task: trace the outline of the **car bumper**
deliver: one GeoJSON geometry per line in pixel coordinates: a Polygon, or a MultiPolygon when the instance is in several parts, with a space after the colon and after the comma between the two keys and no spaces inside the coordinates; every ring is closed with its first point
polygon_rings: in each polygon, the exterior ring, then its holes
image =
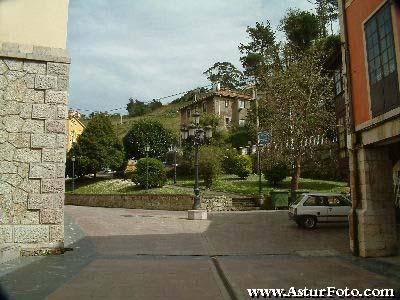
{"type": "Polygon", "coordinates": [[[298,220],[298,216],[293,213],[289,211],[288,213],[289,219],[296,221],[298,220]]]}

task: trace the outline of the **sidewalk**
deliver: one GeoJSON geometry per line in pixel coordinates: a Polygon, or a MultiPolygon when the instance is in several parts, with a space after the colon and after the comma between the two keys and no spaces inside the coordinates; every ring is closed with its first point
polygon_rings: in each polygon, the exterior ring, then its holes
{"type": "Polygon", "coordinates": [[[356,288],[362,289],[378,287],[400,289],[400,266],[389,262],[373,259],[365,260],[352,257],[348,250],[347,226],[323,226],[311,231],[302,230],[287,219],[286,212],[239,212],[210,214],[208,221],[187,221],[185,212],[152,211],[80,207],[67,206],[66,231],[67,242],[74,250],[57,257],[25,258],[0,267],[0,282],[14,299],[116,299],[249,299],[246,288],[283,288],[296,287],[323,288],[329,286],[356,288]]]}

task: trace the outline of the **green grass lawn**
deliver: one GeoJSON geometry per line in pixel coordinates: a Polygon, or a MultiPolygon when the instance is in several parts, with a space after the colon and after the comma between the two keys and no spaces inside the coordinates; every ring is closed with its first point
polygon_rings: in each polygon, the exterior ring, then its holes
{"type": "MultiPolygon", "coordinates": [[[[193,179],[185,179],[179,178],[175,187],[170,179],[167,185],[162,188],[156,188],[147,190],[141,188],[129,180],[104,178],[83,178],[75,182],[75,193],[80,194],[172,194],[180,194],[189,195],[193,194],[193,187],[194,183],[193,179]]],[[[252,175],[246,180],[241,180],[232,175],[224,175],[215,181],[211,190],[206,190],[202,182],[200,183],[203,195],[219,195],[223,193],[229,194],[246,195],[250,196],[258,194],[258,176],[252,175]]],[[[325,181],[321,180],[301,179],[299,188],[303,190],[307,190],[311,192],[330,192],[345,193],[350,192],[346,182],[325,181]]],[[[264,180],[262,181],[264,194],[269,194],[272,189],[290,189],[290,178],[286,178],[281,186],[275,188],[271,186],[264,180]]],[[[66,184],[66,193],[72,193],[72,183],[69,179],[66,184]]]]}
{"type": "MultiPolygon", "coordinates": [[[[258,195],[258,175],[252,175],[246,180],[241,180],[233,175],[223,175],[213,183],[212,190],[226,193],[248,195],[258,195]]],[[[303,190],[307,190],[311,192],[330,192],[345,193],[349,192],[348,184],[345,182],[328,181],[307,179],[301,179],[300,182],[299,189],[303,190]]],[[[272,189],[290,189],[290,178],[288,177],[283,182],[281,186],[277,187],[271,187],[263,178],[262,185],[264,194],[269,194],[272,189]]],[[[193,186],[193,179],[178,179],[177,185],[187,187],[193,186]]]]}
{"type": "MultiPolygon", "coordinates": [[[[96,179],[90,178],[84,178],[75,181],[75,193],[80,194],[186,194],[192,194],[192,192],[186,188],[182,187],[174,187],[166,186],[162,188],[157,188],[146,190],[147,189],[142,189],[131,181],[130,180],[116,179],[108,179],[100,178],[96,179]]],[[[72,193],[72,183],[69,179],[66,184],[66,193],[72,193]]]]}

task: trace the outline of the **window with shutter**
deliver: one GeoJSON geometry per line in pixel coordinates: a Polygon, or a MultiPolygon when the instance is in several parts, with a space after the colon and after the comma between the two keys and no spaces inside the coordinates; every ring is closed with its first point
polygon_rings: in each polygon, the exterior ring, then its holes
{"type": "Polygon", "coordinates": [[[376,117],[400,105],[396,58],[390,2],[387,2],[365,25],[365,29],[367,52],[368,69],[369,75],[372,117],[376,117]]]}

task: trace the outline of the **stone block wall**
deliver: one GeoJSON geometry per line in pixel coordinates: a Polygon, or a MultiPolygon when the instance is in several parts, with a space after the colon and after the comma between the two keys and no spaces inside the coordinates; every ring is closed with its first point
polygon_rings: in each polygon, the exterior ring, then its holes
{"type": "Polygon", "coordinates": [[[360,256],[365,257],[375,257],[395,255],[397,252],[397,239],[394,200],[392,170],[392,162],[390,158],[390,148],[381,146],[372,148],[362,148],[358,150],[357,161],[358,159],[358,171],[351,168],[350,172],[358,172],[359,186],[355,186],[352,181],[352,193],[358,191],[360,202],[356,209],[356,213],[358,221],[358,228],[356,228],[358,233],[358,241],[355,241],[354,234],[354,229],[350,228],[351,247],[353,251],[355,247],[355,242],[358,242],[358,247],[360,256]]]}
{"type": "Polygon", "coordinates": [[[23,249],[30,248],[51,248],[62,247],[64,239],[63,230],[64,181],[67,136],[66,130],[69,68],[70,60],[65,50],[25,45],[0,43],[0,243],[17,244],[23,249]]]}

